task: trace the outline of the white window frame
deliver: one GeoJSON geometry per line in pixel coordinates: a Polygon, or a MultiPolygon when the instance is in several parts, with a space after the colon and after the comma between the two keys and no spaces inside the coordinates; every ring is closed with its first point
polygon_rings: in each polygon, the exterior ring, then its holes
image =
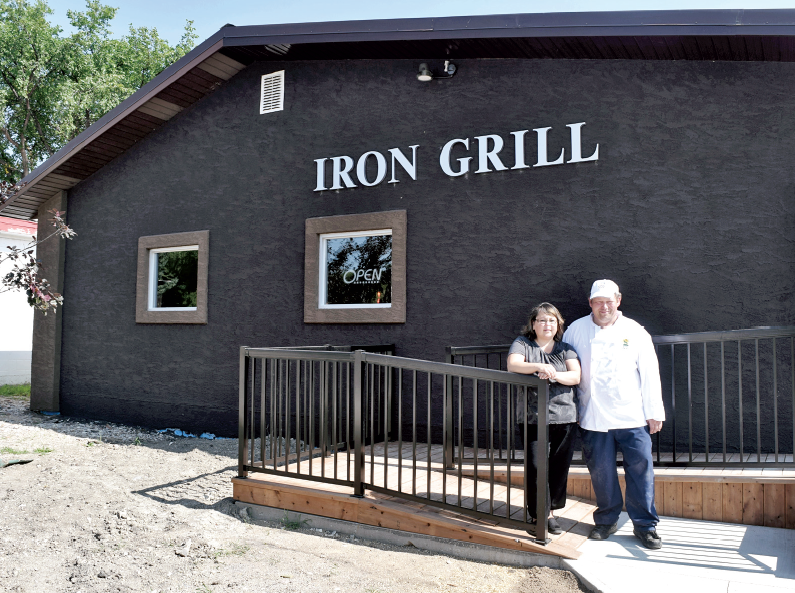
{"type": "Polygon", "coordinates": [[[373,236],[393,235],[392,229],[374,230],[346,232],[324,233],[319,236],[319,256],[318,260],[319,264],[318,309],[386,309],[391,308],[392,303],[375,304],[327,304],[327,242],[329,239],[344,238],[351,238],[373,236]]]}
{"type": "Polygon", "coordinates": [[[197,307],[156,307],[157,297],[157,254],[161,253],[187,251],[199,251],[199,245],[188,245],[184,246],[149,249],[149,278],[148,311],[197,311],[197,307]]]}

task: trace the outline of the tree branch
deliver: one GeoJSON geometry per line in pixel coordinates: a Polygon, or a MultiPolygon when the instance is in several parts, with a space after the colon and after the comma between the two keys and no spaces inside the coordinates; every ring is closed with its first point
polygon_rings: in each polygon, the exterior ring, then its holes
{"type": "Polygon", "coordinates": [[[21,97],[15,86],[8,79],[4,70],[2,73],[2,77],[4,82],[13,92],[16,99],[20,101],[21,97]]]}
{"type": "Polygon", "coordinates": [[[3,126],[2,129],[4,135],[9,142],[18,149],[20,148],[20,147],[19,143],[14,141],[11,137],[7,128],[3,126]]]}
{"type": "Polygon", "coordinates": [[[40,138],[42,142],[45,146],[48,152],[48,156],[52,156],[55,151],[50,143],[46,139],[40,123],[38,118],[34,113],[33,119],[37,129],[40,138]]]}

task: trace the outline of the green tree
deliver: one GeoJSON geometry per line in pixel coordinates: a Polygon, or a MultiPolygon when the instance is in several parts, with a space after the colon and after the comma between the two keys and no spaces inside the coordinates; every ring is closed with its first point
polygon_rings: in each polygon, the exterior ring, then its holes
{"type": "Polygon", "coordinates": [[[156,28],[130,26],[128,34],[118,39],[111,38],[110,24],[118,9],[103,5],[97,0],[87,0],[85,12],[67,11],[68,18],[76,31],[67,41],[69,48],[69,69],[59,93],[58,115],[56,119],[60,141],[64,144],[81,132],[187,52],[193,47],[196,37],[191,21],[187,21],[183,37],[174,48],[158,35],[156,28]]]}
{"type": "Polygon", "coordinates": [[[49,23],[45,17],[52,12],[42,0],[34,2],[0,0],[0,106],[2,110],[0,125],[2,136],[2,180],[15,182],[28,173],[31,167],[54,152],[57,143],[51,129],[52,100],[57,96],[59,87],[66,72],[66,45],[60,37],[60,28],[49,23]]]}
{"type": "Polygon", "coordinates": [[[2,156],[0,180],[14,183],[29,173],[33,168],[192,48],[196,37],[191,21],[187,21],[182,39],[173,47],[160,37],[155,28],[130,26],[127,34],[114,40],[110,26],[118,9],[102,4],[97,0],[87,0],[85,12],[68,11],[67,15],[75,31],[71,36],[62,36],[60,28],[49,23],[46,17],[52,13],[44,0],[0,0],[0,124],[2,156]]]}
{"type": "MultiPolygon", "coordinates": [[[[182,39],[173,48],[153,28],[129,26],[128,34],[118,39],[111,38],[110,24],[119,9],[101,4],[98,0],[87,0],[85,12],[69,11],[67,15],[76,32],[65,38],[60,28],[49,23],[46,17],[53,13],[44,0],[0,0],[0,206],[25,186],[20,181],[36,166],[191,49],[196,39],[191,20],[187,21],[182,39]]],[[[64,222],[59,212],[54,212],[55,232],[21,249],[11,249],[0,253],[0,263],[10,259],[13,269],[0,278],[0,293],[8,291],[25,291],[29,304],[45,312],[56,308],[64,300],[40,274],[41,264],[35,259],[33,247],[55,235],[69,240],[76,234],[64,222]]],[[[171,291],[184,300],[191,289],[175,281],[171,291]]],[[[178,261],[171,267],[180,268],[178,261]]]]}
{"type": "Polygon", "coordinates": [[[198,252],[199,251],[175,251],[175,252],[158,253],[157,273],[157,307],[197,307],[198,252]]]}

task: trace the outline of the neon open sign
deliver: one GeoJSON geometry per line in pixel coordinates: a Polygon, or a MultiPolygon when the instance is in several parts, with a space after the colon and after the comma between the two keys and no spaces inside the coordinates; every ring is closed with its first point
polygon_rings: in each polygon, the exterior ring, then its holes
{"type": "Polygon", "coordinates": [[[392,298],[392,229],[377,230],[343,233],[330,233],[320,235],[320,268],[318,308],[387,308],[391,306],[392,298]]]}

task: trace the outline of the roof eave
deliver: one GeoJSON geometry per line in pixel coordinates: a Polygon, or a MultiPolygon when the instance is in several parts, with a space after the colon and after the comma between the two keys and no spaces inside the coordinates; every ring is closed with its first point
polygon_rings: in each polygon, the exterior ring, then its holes
{"type": "Polygon", "coordinates": [[[297,44],[411,40],[529,37],[605,37],[734,35],[795,37],[795,9],[743,10],[725,10],[647,11],[488,15],[465,17],[452,17],[306,23],[248,26],[225,26],[169,67],[67,144],[23,179],[25,187],[1,207],[0,212],[33,187],[38,181],[57,169],[108,129],[140,107],[189,71],[224,47],[259,46],[274,44],[297,44]]]}
{"type": "Polygon", "coordinates": [[[23,195],[40,178],[56,168],[101,134],[107,127],[111,126],[128,115],[167,87],[171,82],[203,61],[209,56],[217,52],[223,45],[223,29],[221,29],[190,52],[165,69],[153,79],[114,108],[69,142],[23,179],[21,183],[27,184],[15,197],[23,195]]]}

